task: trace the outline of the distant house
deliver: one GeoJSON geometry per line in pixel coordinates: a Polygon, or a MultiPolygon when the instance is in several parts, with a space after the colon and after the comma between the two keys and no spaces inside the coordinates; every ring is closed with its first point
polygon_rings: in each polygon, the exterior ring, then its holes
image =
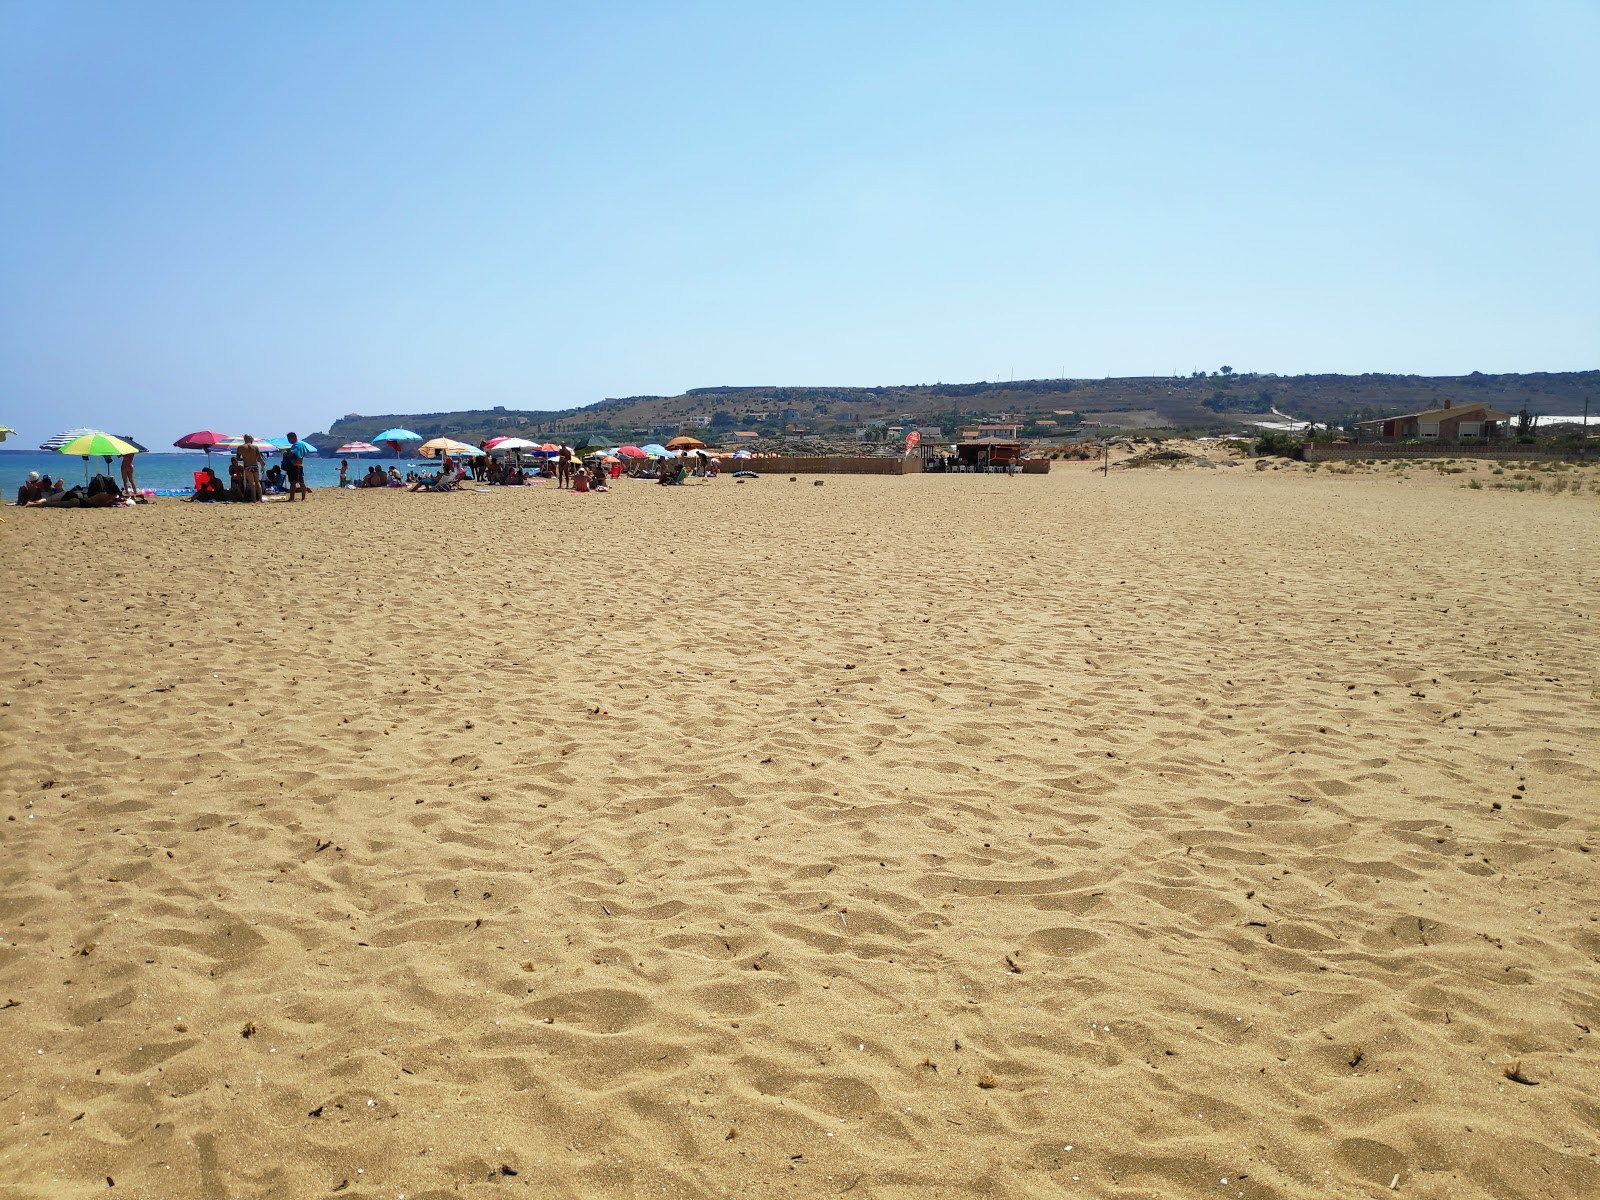
{"type": "Polygon", "coordinates": [[[1016,423],[983,423],[973,426],[963,427],[960,432],[964,440],[987,439],[1015,440],[1019,436],[1021,425],[1016,423]]]}
{"type": "Polygon", "coordinates": [[[1450,442],[1487,442],[1506,436],[1512,416],[1495,410],[1485,403],[1473,403],[1457,407],[1447,398],[1441,408],[1357,423],[1357,442],[1402,442],[1412,440],[1450,442]]]}
{"type": "Polygon", "coordinates": [[[731,435],[733,438],[747,440],[759,439],[760,435],[757,431],[750,431],[734,431],[731,435]]]}

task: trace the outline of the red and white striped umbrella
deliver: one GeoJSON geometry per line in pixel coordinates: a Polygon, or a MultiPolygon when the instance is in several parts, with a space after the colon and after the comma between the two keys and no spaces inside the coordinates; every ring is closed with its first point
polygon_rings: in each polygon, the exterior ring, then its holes
{"type": "Polygon", "coordinates": [[[353,441],[340,446],[334,453],[341,455],[358,455],[366,453],[382,454],[383,452],[380,447],[364,441],[353,441]]]}

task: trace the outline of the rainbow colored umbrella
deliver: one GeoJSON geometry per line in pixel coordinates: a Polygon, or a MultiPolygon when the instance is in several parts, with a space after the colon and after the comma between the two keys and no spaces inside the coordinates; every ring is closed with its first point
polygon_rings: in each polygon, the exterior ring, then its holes
{"type": "Polygon", "coordinates": [[[140,452],[139,447],[113,435],[92,431],[81,434],[56,448],[57,453],[65,455],[80,455],[85,462],[85,483],[89,482],[88,465],[91,456],[100,456],[107,459],[140,452]]]}

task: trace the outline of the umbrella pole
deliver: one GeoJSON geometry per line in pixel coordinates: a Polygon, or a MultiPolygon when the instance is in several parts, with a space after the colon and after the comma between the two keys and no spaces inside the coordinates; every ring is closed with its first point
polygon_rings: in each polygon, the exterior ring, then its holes
{"type": "Polygon", "coordinates": [[[90,456],[86,455],[83,458],[85,473],[85,487],[87,487],[89,480],[89,468],[90,456]]]}

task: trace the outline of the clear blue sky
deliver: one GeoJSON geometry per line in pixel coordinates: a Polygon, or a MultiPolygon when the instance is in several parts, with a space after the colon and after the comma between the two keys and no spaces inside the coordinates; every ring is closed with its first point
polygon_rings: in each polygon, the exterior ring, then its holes
{"type": "Polygon", "coordinates": [[[0,8],[0,415],[30,443],[76,423],[126,431],[154,445],[196,428],[316,431],[343,413],[579,405],[614,396],[726,383],[849,384],[1237,370],[1453,373],[1600,367],[1600,4],[1570,3],[903,3],[707,4],[55,2],[7,0],[0,8]]]}

